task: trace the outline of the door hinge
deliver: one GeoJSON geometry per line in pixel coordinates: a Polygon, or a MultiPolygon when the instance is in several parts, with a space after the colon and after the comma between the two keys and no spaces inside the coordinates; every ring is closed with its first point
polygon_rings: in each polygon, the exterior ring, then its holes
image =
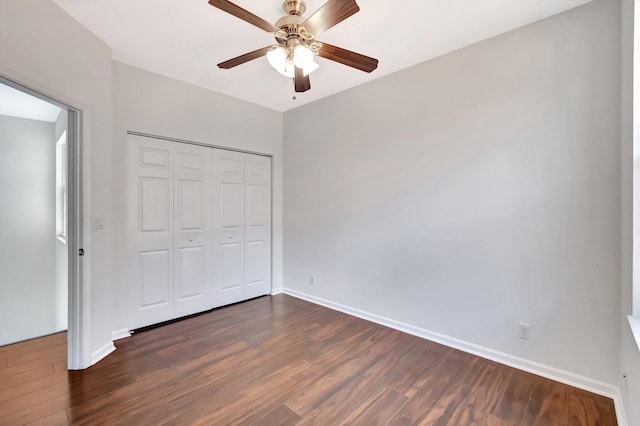
{"type": "Polygon", "coordinates": [[[84,256],[85,254],[85,252],[83,248],[80,248],[79,251],[78,255],[80,256],[84,256]]]}

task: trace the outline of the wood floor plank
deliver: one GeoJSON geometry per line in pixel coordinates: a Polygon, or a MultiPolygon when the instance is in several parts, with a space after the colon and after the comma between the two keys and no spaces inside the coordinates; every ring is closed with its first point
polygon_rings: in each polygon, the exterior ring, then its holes
{"type": "Polygon", "coordinates": [[[284,405],[280,405],[254,421],[248,421],[241,424],[271,425],[288,426],[297,425],[301,419],[297,414],[284,405]]]}
{"type": "Polygon", "coordinates": [[[398,360],[391,357],[380,357],[374,364],[361,374],[355,374],[352,380],[345,386],[328,399],[321,405],[306,416],[301,424],[309,425],[318,424],[335,424],[348,423],[351,419],[356,417],[377,399],[387,390],[383,376],[385,370],[398,363],[398,360]]]}
{"type": "Polygon", "coordinates": [[[568,400],[570,391],[567,387],[556,382],[537,378],[536,384],[531,393],[528,404],[526,421],[531,424],[550,425],[564,425],[568,423],[568,412],[569,402],[568,400]]]}
{"type": "Polygon", "coordinates": [[[348,424],[359,425],[386,425],[406,403],[408,399],[406,396],[394,390],[387,390],[361,409],[357,416],[348,420],[348,424]]]}
{"type": "Polygon", "coordinates": [[[48,376],[54,374],[54,369],[52,364],[48,364],[34,369],[15,373],[16,374],[4,376],[0,373],[0,395],[10,391],[14,387],[23,383],[26,383],[40,379],[44,379],[48,376]]]}
{"type": "Polygon", "coordinates": [[[342,363],[339,367],[323,376],[317,381],[313,383],[306,389],[288,400],[285,405],[301,417],[304,417],[322,404],[342,388],[357,374],[362,370],[363,358],[352,358],[342,363]]]}
{"type": "Polygon", "coordinates": [[[509,375],[508,384],[504,392],[500,397],[500,400],[493,413],[497,417],[503,420],[513,422],[517,424],[525,424],[530,397],[536,385],[536,380],[535,376],[528,373],[516,370],[511,370],[506,373],[509,375]]]}
{"type": "Polygon", "coordinates": [[[24,394],[6,401],[0,402],[0,413],[7,414],[12,414],[19,411],[33,407],[46,402],[59,396],[68,399],[70,398],[68,383],[64,382],[43,388],[40,388],[27,394],[24,394]]]}
{"type": "Polygon", "coordinates": [[[224,424],[259,425],[402,425],[406,424],[507,426],[548,425],[617,425],[612,400],[489,361],[410,335],[285,295],[258,298],[152,329],[135,332],[132,336],[115,342],[117,350],[94,366],[82,371],[66,371],[66,334],[62,333],[0,348],[0,425],[92,425],[99,424],[164,425],[224,424]]]}
{"type": "Polygon", "coordinates": [[[35,351],[61,344],[66,344],[67,338],[66,332],[59,333],[53,334],[50,335],[4,346],[0,346],[0,359],[4,358],[6,354],[16,355],[30,352],[31,351],[35,351]]]}
{"type": "Polygon", "coordinates": [[[615,413],[611,404],[605,403],[605,398],[598,396],[594,396],[588,392],[579,389],[569,388],[568,420],[565,424],[572,425],[602,425],[611,424],[615,419],[615,413]]]}
{"type": "Polygon", "coordinates": [[[58,362],[66,362],[67,358],[66,352],[56,354],[48,358],[40,358],[19,363],[13,365],[9,365],[5,368],[0,370],[0,380],[18,374],[43,367],[51,365],[58,362]]]}
{"type": "Polygon", "coordinates": [[[70,425],[65,410],[61,410],[33,422],[28,423],[29,426],[61,426],[70,425]]]}
{"type": "Polygon", "coordinates": [[[25,362],[44,358],[48,358],[62,354],[66,356],[67,350],[67,343],[62,343],[43,348],[22,353],[7,353],[7,367],[9,367],[25,362]]]}
{"type": "Polygon", "coordinates": [[[11,413],[6,413],[0,410],[0,425],[5,425],[9,426],[18,425],[23,425],[35,422],[52,415],[62,410],[65,410],[71,403],[71,396],[62,392],[52,396],[52,398],[11,413]]]}
{"type": "Polygon", "coordinates": [[[52,386],[64,383],[68,383],[68,371],[63,371],[58,373],[50,374],[26,381],[16,381],[14,385],[0,388],[0,403],[25,395],[30,394],[44,388],[48,388],[52,386]]]}

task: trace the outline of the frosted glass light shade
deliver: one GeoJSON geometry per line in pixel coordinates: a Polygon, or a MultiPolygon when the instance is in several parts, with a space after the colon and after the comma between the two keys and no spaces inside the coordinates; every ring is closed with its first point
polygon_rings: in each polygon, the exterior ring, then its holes
{"type": "Polygon", "coordinates": [[[303,75],[305,75],[305,76],[309,74],[318,68],[320,66],[313,60],[307,64],[303,67],[303,75]]]}
{"type": "Polygon", "coordinates": [[[294,74],[294,64],[292,60],[288,59],[288,52],[284,47],[280,46],[275,46],[272,50],[268,51],[266,55],[268,60],[269,64],[281,74],[287,77],[293,78],[294,74]]]}
{"type": "Polygon", "coordinates": [[[310,49],[303,45],[299,45],[295,47],[293,54],[293,60],[289,58],[289,53],[285,47],[277,46],[267,52],[266,56],[269,64],[281,74],[292,79],[294,76],[296,66],[302,69],[305,76],[317,69],[319,66],[314,60],[314,54],[310,49]]]}
{"type": "Polygon", "coordinates": [[[287,56],[286,49],[280,46],[274,46],[274,48],[268,51],[266,55],[268,61],[271,66],[277,70],[284,68],[284,64],[286,60],[287,56]]]}
{"type": "Polygon", "coordinates": [[[303,69],[310,64],[314,62],[313,60],[314,56],[312,51],[304,45],[300,44],[294,48],[294,52],[293,59],[295,66],[303,69]]]}

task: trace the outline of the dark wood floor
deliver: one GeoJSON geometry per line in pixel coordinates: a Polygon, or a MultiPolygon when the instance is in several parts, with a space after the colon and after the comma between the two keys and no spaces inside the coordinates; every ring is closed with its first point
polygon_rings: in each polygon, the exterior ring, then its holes
{"type": "Polygon", "coordinates": [[[86,371],[66,371],[66,337],[64,333],[0,348],[0,425],[129,424],[133,425],[184,424],[220,425],[229,424],[285,425],[292,424],[327,425],[351,424],[372,425],[382,424],[477,425],[616,425],[613,402],[609,399],[558,383],[287,296],[260,298],[144,332],[116,342],[117,351],[86,371]]]}

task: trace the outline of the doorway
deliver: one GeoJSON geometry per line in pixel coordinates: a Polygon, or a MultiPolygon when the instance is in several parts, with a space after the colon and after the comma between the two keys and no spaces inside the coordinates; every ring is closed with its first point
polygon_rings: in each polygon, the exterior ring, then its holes
{"type": "Polygon", "coordinates": [[[80,264],[77,259],[77,249],[80,235],[79,164],[79,111],[13,82],[0,77],[0,196],[3,201],[0,210],[0,336],[0,346],[7,345],[60,332],[67,331],[68,364],[71,369],[78,364],[79,319],[75,312],[79,311],[78,301],[80,264]]]}

